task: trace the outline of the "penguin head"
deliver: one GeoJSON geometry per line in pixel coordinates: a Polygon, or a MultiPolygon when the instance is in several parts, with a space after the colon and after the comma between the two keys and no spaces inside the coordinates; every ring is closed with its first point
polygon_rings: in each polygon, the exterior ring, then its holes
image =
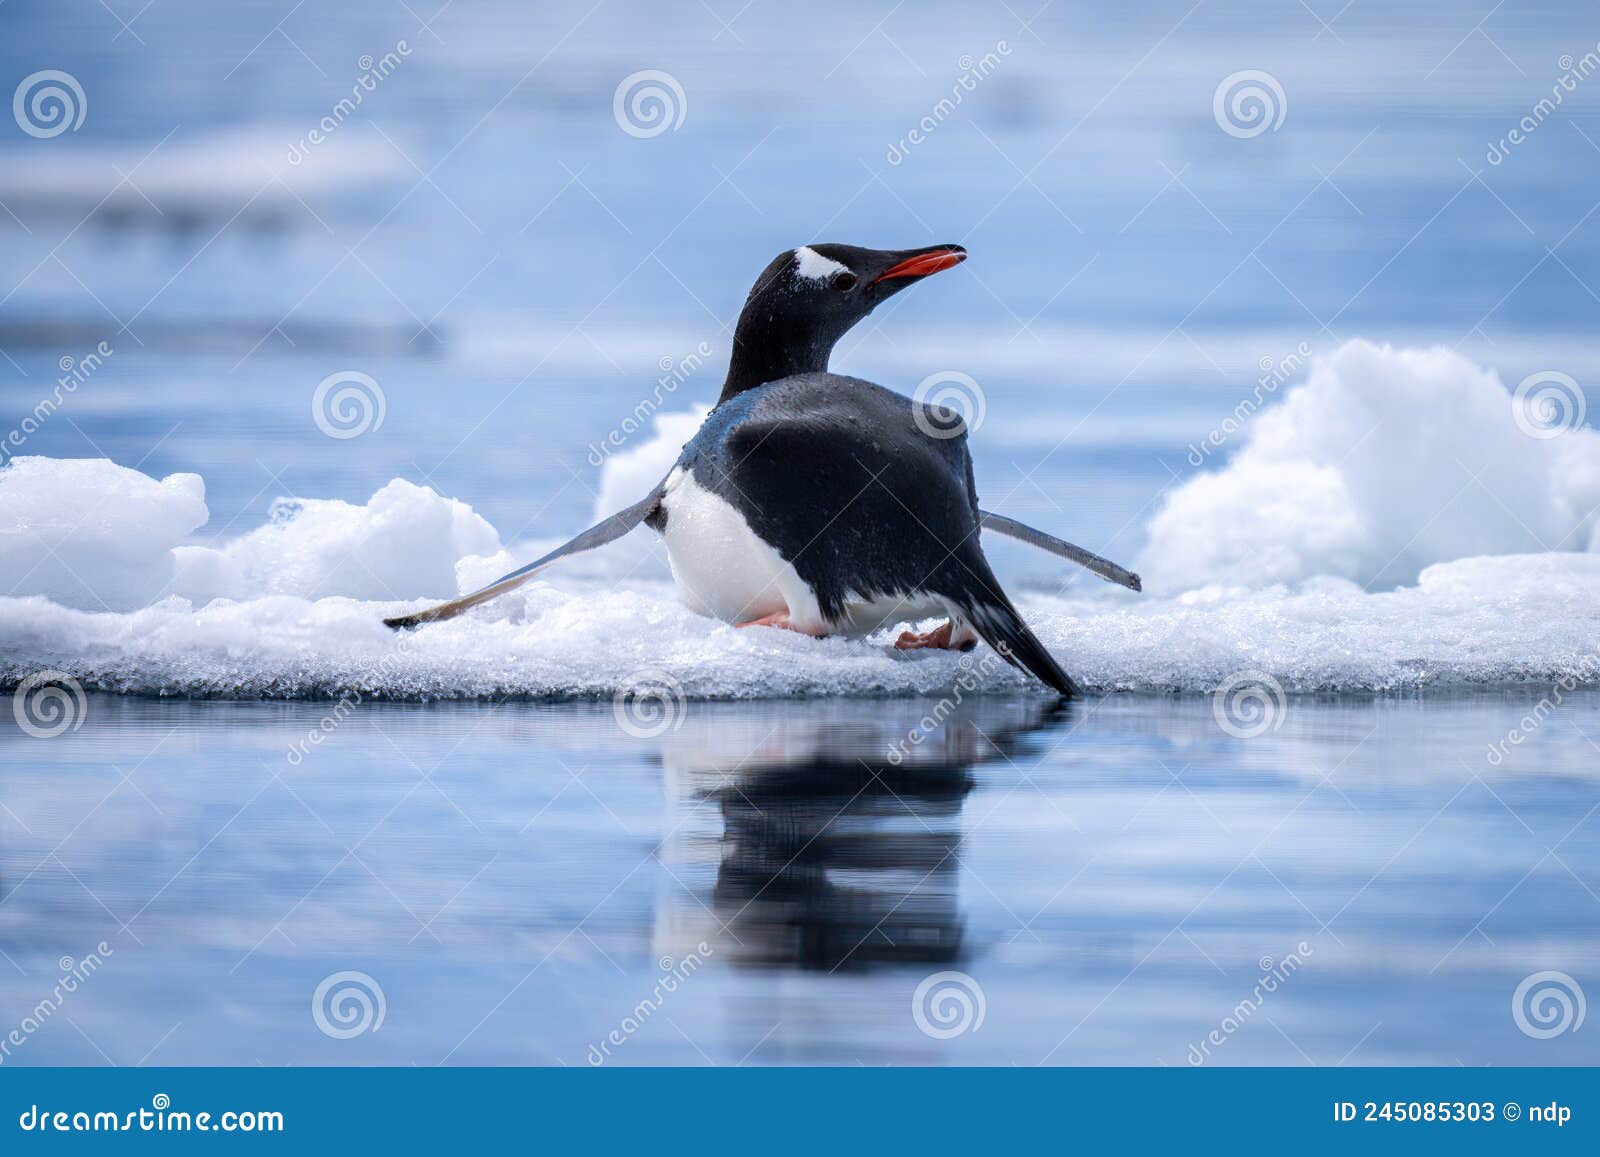
{"type": "Polygon", "coordinates": [[[966,260],[965,247],[948,244],[905,250],[877,250],[843,244],[823,243],[802,246],[779,255],[769,265],[753,287],[746,306],[761,305],[801,331],[815,327],[834,331],[837,338],[869,314],[877,305],[913,283],[966,260]]]}
{"type": "Polygon", "coordinates": [[[907,250],[878,250],[843,244],[814,243],[780,253],[764,270],[749,293],[735,333],[735,347],[725,396],[789,374],[826,369],[834,343],[882,302],[913,283],[964,261],[966,249],[954,243],[907,250]]]}

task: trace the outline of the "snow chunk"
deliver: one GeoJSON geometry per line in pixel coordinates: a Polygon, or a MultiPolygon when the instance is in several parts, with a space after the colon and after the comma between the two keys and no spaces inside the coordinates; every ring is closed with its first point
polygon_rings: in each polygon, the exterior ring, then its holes
{"type": "Polygon", "coordinates": [[[1430,564],[1479,555],[1600,549],[1600,432],[1584,426],[1552,439],[1532,438],[1517,428],[1510,393],[1495,374],[1446,349],[1398,350],[1353,340],[1313,367],[1307,382],[1249,425],[1245,445],[1222,470],[1197,476],[1170,495],[1150,524],[1150,542],[1137,567],[1152,592],[1173,592],[1212,583],[1260,586],[1332,574],[1380,589],[1412,581],[1430,564]]]}
{"type": "Polygon", "coordinates": [[[173,474],[160,481],[102,459],[56,459],[28,456],[14,458],[0,472],[0,593],[43,595],[65,606],[94,610],[130,610],[166,594],[174,577],[173,546],[208,520],[203,479],[192,473],[173,474]]]}
{"type": "Polygon", "coordinates": [[[464,556],[493,554],[500,550],[499,536],[492,526],[463,502],[442,497],[431,489],[396,478],[377,491],[364,506],[336,500],[278,498],[272,505],[268,523],[217,549],[193,546],[177,548],[178,592],[199,602],[213,598],[246,599],[271,594],[290,594],[313,600],[335,595],[364,599],[448,598],[457,593],[456,564],[464,556]]]}

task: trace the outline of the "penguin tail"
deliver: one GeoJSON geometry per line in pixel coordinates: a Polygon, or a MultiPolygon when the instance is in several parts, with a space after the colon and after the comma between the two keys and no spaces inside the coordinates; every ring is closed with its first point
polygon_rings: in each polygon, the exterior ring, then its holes
{"type": "Polygon", "coordinates": [[[1031,674],[1065,698],[1079,697],[1082,693],[1074,680],[1067,674],[1028,626],[1007,598],[997,592],[998,597],[985,596],[967,602],[960,608],[963,615],[982,638],[1012,665],[1031,674]]]}

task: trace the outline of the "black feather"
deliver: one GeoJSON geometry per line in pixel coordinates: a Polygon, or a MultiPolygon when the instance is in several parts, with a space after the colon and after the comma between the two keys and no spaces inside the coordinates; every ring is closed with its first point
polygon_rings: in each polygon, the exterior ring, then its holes
{"type": "Polygon", "coordinates": [[[972,605],[962,608],[966,618],[983,639],[1011,664],[1031,674],[1068,699],[1081,695],[1079,688],[1034,634],[1003,594],[999,601],[972,605]]]}

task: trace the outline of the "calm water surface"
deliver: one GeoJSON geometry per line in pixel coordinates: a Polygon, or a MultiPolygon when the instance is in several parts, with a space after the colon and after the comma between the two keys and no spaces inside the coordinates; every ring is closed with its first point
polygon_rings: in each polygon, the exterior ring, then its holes
{"type": "Polygon", "coordinates": [[[1208,699],[1114,696],[1059,710],[1032,699],[969,699],[938,723],[932,701],[689,703],[659,737],[622,733],[610,704],[360,705],[295,764],[289,754],[331,712],[330,704],[161,701],[91,697],[80,729],[42,740],[8,730],[0,750],[0,1019],[9,1030],[50,994],[64,964],[107,946],[101,967],[5,1057],[10,1064],[378,1064],[1189,1063],[1214,1029],[1208,1064],[1600,1063],[1600,1038],[1590,1031],[1534,1040],[1512,1018],[1512,991],[1539,969],[1600,977],[1599,694],[1575,694],[1496,766],[1487,754],[1541,694],[1511,690],[1415,699],[1291,699],[1278,729],[1244,740],[1220,730],[1208,699]],[[383,992],[382,1026],[344,1040],[324,1034],[312,1012],[324,978],[353,969],[383,992]],[[968,1025],[946,1040],[918,1027],[917,987],[946,970],[922,1004],[927,1026],[968,1025]],[[1287,977],[1259,995],[1263,970],[1287,977]]]}

